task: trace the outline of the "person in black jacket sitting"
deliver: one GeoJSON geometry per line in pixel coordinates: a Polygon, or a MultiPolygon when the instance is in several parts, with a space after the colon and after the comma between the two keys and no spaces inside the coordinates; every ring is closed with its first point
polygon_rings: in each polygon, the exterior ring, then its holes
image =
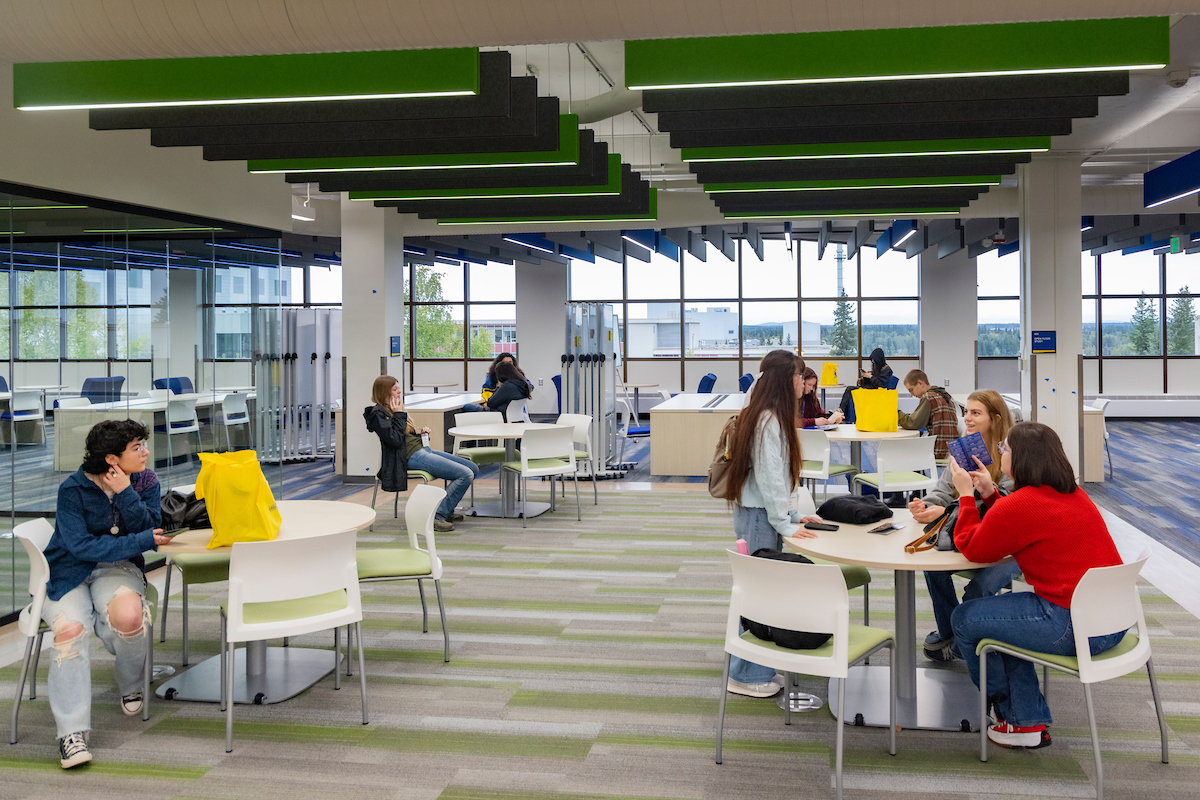
{"type": "MultiPolygon", "coordinates": [[[[886,362],[886,356],[882,348],[875,348],[870,355],[872,366],[871,371],[860,369],[860,377],[857,383],[857,388],[872,389],[882,388],[887,389],[893,376],[893,370],[886,362]]],[[[846,389],[839,406],[844,416],[849,416],[853,387],[846,389]]]]}
{"type": "Polygon", "coordinates": [[[515,364],[509,361],[501,361],[496,367],[495,372],[499,385],[487,400],[487,406],[489,411],[498,411],[504,414],[506,422],[515,421],[510,419],[507,413],[510,403],[528,398],[532,395],[528,382],[515,364]]]}
{"type": "Polygon", "coordinates": [[[382,456],[379,478],[385,492],[407,491],[407,472],[410,468],[427,472],[435,478],[451,481],[446,489],[446,496],[435,514],[434,529],[439,532],[454,531],[453,522],[465,518],[455,508],[479,472],[479,467],[466,458],[435,450],[423,444],[422,435],[430,432],[428,427],[418,432],[409,419],[404,407],[399,381],[391,376],[381,376],[375,379],[372,389],[373,405],[365,408],[363,414],[368,430],[377,434],[382,445],[382,456]]]}

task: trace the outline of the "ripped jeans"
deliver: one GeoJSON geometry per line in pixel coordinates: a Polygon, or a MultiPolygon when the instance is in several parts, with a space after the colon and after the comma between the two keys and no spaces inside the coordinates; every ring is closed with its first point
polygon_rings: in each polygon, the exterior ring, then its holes
{"type": "Polygon", "coordinates": [[[149,612],[143,598],[143,623],[139,629],[129,634],[119,632],[109,622],[108,603],[116,597],[131,592],[144,598],[144,581],[141,571],[129,561],[98,564],[86,580],[56,601],[47,598],[43,607],[43,618],[54,633],[73,622],[82,625],[82,631],[67,642],[53,644],[48,680],[49,703],[56,722],[58,739],[75,732],[90,731],[91,679],[88,629],[93,629],[108,651],[115,656],[118,688],[122,696],[141,691],[148,648],[146,618],[149,612]]]}

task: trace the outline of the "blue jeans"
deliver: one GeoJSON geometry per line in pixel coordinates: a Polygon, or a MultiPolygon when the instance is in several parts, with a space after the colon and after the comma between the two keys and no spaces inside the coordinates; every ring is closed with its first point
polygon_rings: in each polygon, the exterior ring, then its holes
{"type": "MultiPolygon", "coordinates": [[[[66,642],[54,644],[48,679],[49,699],[59,738],[72,733],[90,730],[91,680],[88,630],[93,629],[105,647],[116,659],[115,668],[118,687],[122,696],[141,691],[148,648],[145,624],[134,634],[121,634],[108,623],[108,604],[117,595],[131,592],[144,597],[144,581],[140,569],[128,561],[99,564],[85,580],[56,601],[46,598],[41,615],[54,633],[70,623],[79,623],[84,629],[78,636],[66,642]]],[[[143,617],[148,618],[148,610],[143,599],[143,617]]]]}
{"type": "MultiPolygon", "coordinates": [[[[744,539],[751,554],[762,548],[782,550],[782,536],[769,524],[765,508],[734,506],[734,531],[737,538],[744,539]]],[[[750,662],[732,655],[730,663],[730,678],[741,683],[753,684],[770,682],[777,672],[772,668],[750,662]]]]}
{"type": "Polygon", "coordinates": [[[439,506],[435,516],[446,521],[454,511],[474,479],[479,473],[479,467],[468,459],[440,451],[434,451],[427,447],[423,447],[408,458],[408,468],[428,472],[436,478],[451,481],[446,489],[446,497],[439,506]]]}
{"type": "MultiPolygon", "coordinates": [[[[1070,611],[1030,592],[1014,592],[966,601],[952,613],[952,627],[957,649],[964,659],[975,685],[979,686],[979,658],[975,652],[980,640],[991,638],[1022,648],[1059,655],[1076,655],[1070,611]]],[[[1052,720],[1050,711],[1040,690],[1035,665],[1026,661],[992,652],[989,656],[987,695],[992,698],[1002,719],[1016,726],[1049,725],[1052,720]]],[[[1089,648],[1093,656],[1116,645],[1126,633],[1122,631],[1089,639],[1089,648]]]]}
{"type": "MultiPolygon", "coordinates": [[[[925,579],[932,604],[939,637],[943,640],[952,637],[951,615],[959,604],[951,572],[935,572],[929,571],[924,573],[925,579]]],[[[1021,571],[1020,567],[1014,562],[981,568],[964,589],[963,602],[974,599],[996,595],[1016,577],[1021,571]]]]}

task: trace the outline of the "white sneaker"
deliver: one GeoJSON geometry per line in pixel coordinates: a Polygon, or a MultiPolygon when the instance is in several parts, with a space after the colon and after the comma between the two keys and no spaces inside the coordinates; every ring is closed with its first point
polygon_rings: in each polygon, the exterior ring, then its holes
{"type": "Polygon", "coordinates": [[[143,696],[141,690],[128,695],[122,696],[120,704],[124,714],[127,716],[134,716],[140,714],[143,708],[143,696]]]}
{"type": "Polygon", "coordinates": [[[782,675],[776,675],[769,682],[749,684],[729,679],[727,685],[728,692],[745,696],[760,698],[773,697],[783,688],[785,680],[782,675]]]}

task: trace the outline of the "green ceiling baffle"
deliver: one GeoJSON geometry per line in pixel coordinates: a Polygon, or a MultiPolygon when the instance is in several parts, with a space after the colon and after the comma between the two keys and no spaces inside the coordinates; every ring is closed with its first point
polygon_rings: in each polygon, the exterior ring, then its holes
{"type": "Polygon", "coordinates": [[[1169,20],[1165,17],[1126,18],[802,33],[630,41],[625,46],[626,87],[639,90],[781,85],[810,83],[1039,74],[1161,68],[1169,62],[1169,20]]]}
{"type": "Polygon", "coordinates": [[[87,109],[218,105],[340,100],[465,96],[479,93],[479,54],[477,48],[162,59],[14,64],[14,107],[24,110],[87,109]]]}

